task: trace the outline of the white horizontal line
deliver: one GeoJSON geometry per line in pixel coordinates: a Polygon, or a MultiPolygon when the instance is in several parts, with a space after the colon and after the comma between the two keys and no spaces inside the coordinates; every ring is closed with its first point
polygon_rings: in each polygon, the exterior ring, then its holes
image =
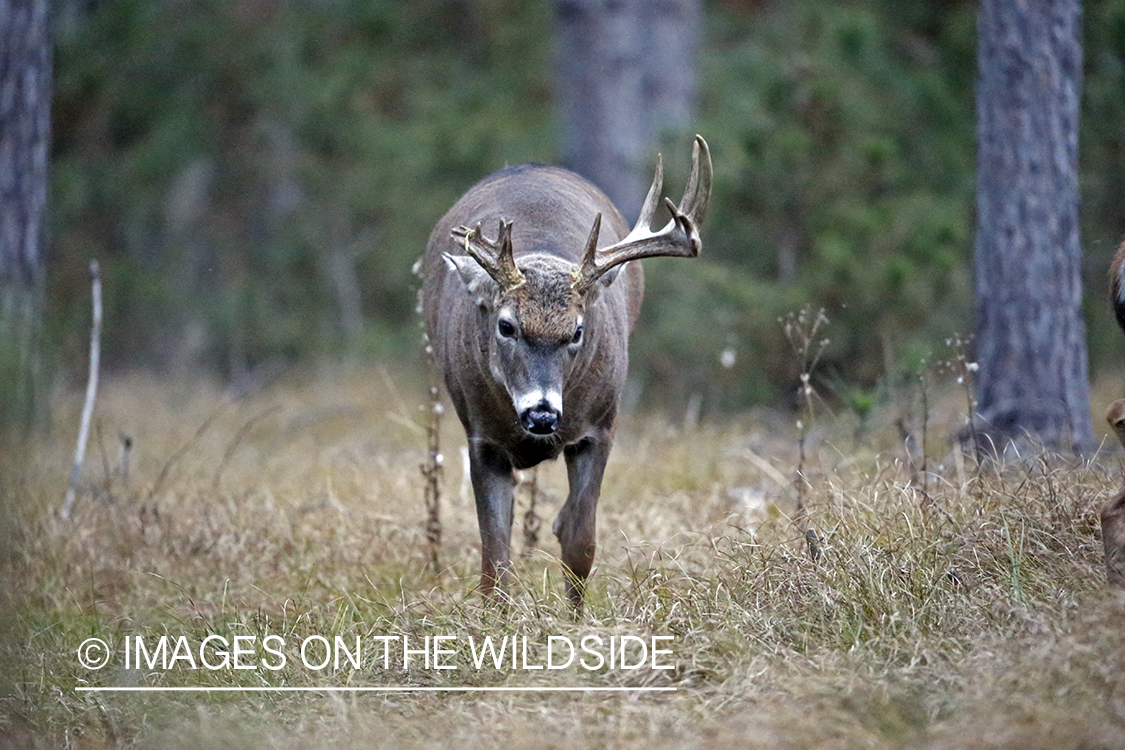
{"type": "Polygon", "coordinates": [[[445,687],[423,686],[369,686],[359,687],[337,686],[313,687],[289,686],[221,686],[211,687],[189,686],[181,687],[159,686],[98,686],[96,687],[76,687],[74,692],[674,692],[679,689],[675,687],[574,687],[570,686],[554,687],[445,687]]]}

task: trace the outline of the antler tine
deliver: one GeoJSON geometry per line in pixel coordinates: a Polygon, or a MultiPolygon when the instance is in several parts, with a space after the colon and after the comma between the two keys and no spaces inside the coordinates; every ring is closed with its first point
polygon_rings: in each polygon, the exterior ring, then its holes
{"type": "MultiPolygon", "coordinates": [[[[652,232],[649,227],[662,184],[662,165],[658,159],[656,177],[643,206],[640,219],[629,234],[620,241],[600,251],[596,250],[597,235],[588,240],[586,254],[580,267],[575,272],[574,288],[583,292],[591,288],[594,282],[612,268],[635,259],[660,256],[697,257],[703,245],[697,229],[706,214],[710,197],[712,177],[712,166],[709,149],[704,139],[697,135],[693,149],[693,163],[683,198],[678,207],[665,197],[664,203],[673,217],[659,232],[652,232]]],[[[600,218],[595,223],[596,230],[600,222],[600,218]]]]}
{"type": "Polygon", "coordinates": [[[596,262],[597,244],[599,236],[602,217],[602,213],[598,212],[595,217],[590,234],[587,241],[583,256],[583,260],[581,270],[596,268],[596,262]]]}
{"type": "Polygon", "coordinates": [[[512,286],[522,283],[524,277],[516,266],[514,259],[514,252],[511,237],[513,222],[506,222],[500,218],[497,243],[499,247],[497,259],[500,267],[507,277],[515,282],[512,286]]]}
{"type": "Polygon", "coordinates": [[[502,217],[499,223],[498,236],[495,242],[487,239],[483,233],[480,221],[473,229],[463,226],[455,227],[451,232],[452,238],[460,244],[468,255],[474,259],[496,282],[502,291],[508,291],[521,285],[525,279],[522,273],[515,264],[511,236],[513,222],[505,222],[502,217]]]}
{"type": "Polygon", "coordinates": [[[655,168],[654,179],[647,194],[640,213],[632,231],[634,232],[641,230],[648,231],[657,205],[660,200],[663,180],[662,155],[658,154],[655,168]]]}
{"type": "Polygon", "coordinates": [[[712,168],[709,148],[702,136],[696,135],[693,146],[692,166],[687,186],[678,208],[680,212],[689,216],[695,225],[702,223],[708,208],[711,190],[712,168]],[[706,167],[701,169],[701,163],[706,167]]]}
{"type": "MultiPolygon", "coordinates": [[[[581,265],[574,272],[574,286],[584,291],[604,272],[599,272],[596,259],[598,239],[602,215],[599,211],[595,218],[591,232],[588,238],[581,265]]],[[[638,219],[627,237],[636,237],[648,234],[653,215],[661,194],[663,178],[662,156],[658,153],[655,170],[654,178],[641,209],[638,219]]]]}

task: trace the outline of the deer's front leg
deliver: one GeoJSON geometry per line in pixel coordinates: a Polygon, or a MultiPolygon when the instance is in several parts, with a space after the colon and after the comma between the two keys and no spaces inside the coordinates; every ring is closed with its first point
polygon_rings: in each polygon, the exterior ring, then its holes
{"type": "Polygon", "coordinates": [[[481,591],[486,597],[495,599],[506,590],[510,566],[510,542],[515,482],[512,464],[505,454],[486,442],[469,439],[470,471],[474,493],[482,545],[482,562],[481,591]]]}
{"type": "Polygon", "coordinates": [[[596,511],[603,477],[613,438],[611,430],[605,430],[564,450],[569,482],[569,495],[554,524],[554,532],[559,540],[566,572],[568,597],[575,606],[580,607],[585,593],[586,581],[594,563],[596,548],[596,511]]]}

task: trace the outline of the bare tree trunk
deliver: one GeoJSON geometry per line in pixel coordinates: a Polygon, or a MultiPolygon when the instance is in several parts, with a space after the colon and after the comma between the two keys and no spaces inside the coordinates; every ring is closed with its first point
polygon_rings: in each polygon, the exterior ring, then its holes
{"type": "Polygon", "coordinates": [[[1077,172],[1079,99],[1082,71],[1080,0],[1035,0],[1031,2],[981,0],[978,36],[978,227],[975,250],[979,413],[984,424],[980,432],[999,445],[1028,433],[1053,449],[1085,450],[1094,445],[1089,398],[1085,328],[1081,310],[1080,247],[1078,233],[1078,183],[1077,172]]]}
{"type": "Polygon", "coordinates": [[[644,95],[650,124],[657,137],[664,131],[683,131],[689,127],[694,115],[695,93],[695,57],[701,21],[701,0],[662,0],[658,2],[643,3],[643,18],[647,25],[644,53],[644,95]]]}
{"type": "Polygon", "coordinates": [[[637,215],[648,186],[648,165],[662,130],[687,127],[693,111],[694,85],[694,58],[701,12],[699,0],[559,0],[557,7],[559,44],[559,99],[563,126],[562,141],[564,163],[602,188],[625,216],[631,219],[637,215]]]}
{"type": "Polygon", "coordinates": [[[0,4],[0,425],[28,424],[36,408],[39,361],[38,342],[45,273],[44,246],[47,168],[50,130],[51,65],[47,0],[13,0],[0,4]]]}

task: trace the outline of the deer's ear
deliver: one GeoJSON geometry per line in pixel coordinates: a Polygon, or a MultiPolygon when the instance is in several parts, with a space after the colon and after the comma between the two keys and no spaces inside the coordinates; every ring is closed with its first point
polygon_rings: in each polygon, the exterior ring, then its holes
{"type": "Polygon", "coordinates": [[[465,290],[477,305],[486,308],[491,308],[497,289],[496,284],[488,274],[475,260],[468,256],[443,253],[443,258],[450,269],[456,272],[456,276],[465,290]]]}
{"type": "Polygon", "coordinates": [[[585,297],[588,304],[592,304],[597,298],[599,293],[602,289],[611,287],[620,276],[620,272],[624,265],[611,268],[598,278],[597,281],[589,286],[585,293],[585,297]]]}
{"type": "Polygon", "coordinates": [[[618,277],[620,272],[625,267],[626,263],[612,268],[605,272],[599,280],[601,285],[608,288],[613,284],[618,277]]]}

